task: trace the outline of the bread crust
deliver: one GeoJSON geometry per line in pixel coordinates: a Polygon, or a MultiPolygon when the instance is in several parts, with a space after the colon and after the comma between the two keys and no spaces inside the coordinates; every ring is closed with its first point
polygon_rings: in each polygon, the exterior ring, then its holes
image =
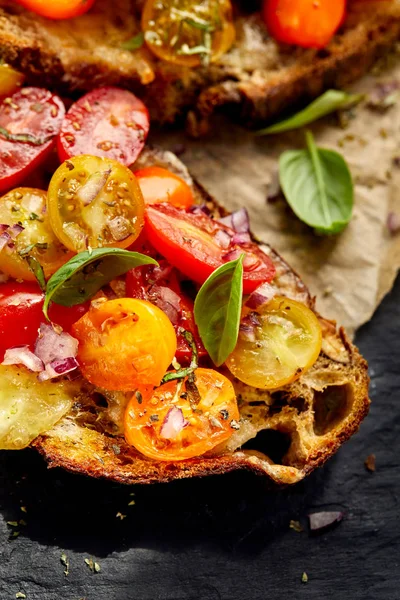
{"type": "Polygon", "coordinates": [[[90,13],[71,21],[54,23],[27,12],[11,0],[0,0],[0,58],[26,73],[28,83],[36,84],[39,77],[42,85],[68,94],[85,91],[101,85],[118,85],[132,90],[142,98],[150,110],[152,120],[161,124],[186,119],[188,129],[194,136],[206,132],[209,118],[216,110],[224,109],[248,126],[260,126],[289,108],[306,103],[328,88],[341,88],[360,77],[382,53],[387,51],[400,37],[400,1],[351,3],[346,24],[324,50],[302,49],[279,44],[269,37],[258,13],[244,14],[236,6],[237,43],[232,50],[207,68],[189,69],[172,65],[158,60],[144,47],[134,52],[123,50],[120,45],[139,30],[138,7],[134,0],[98,0],[90,13]]]}
{"type": "MultiPolygon", "coordinates": [[[[35,440],[32,445],[45,457],[51,467],[62,467],[70,471],[129,484],[163,482],[189,477],[226,473],[237,469],[246,469],[270,479],[274,484],[285,485],[296,483],[322,464],[336,452],[341,445],[355,433],[369,409],[368,387],[369,383],[367,363],[342,329],[337,330],[335,322],[325,320],[317,313],[323,332],[323,343],[320,355],[315,365],[295,382],[271,393],[250,388],[234,379],[241,415],[241,432],[235,432],[228,442],[209,455],[179,462],[158,462],[148,459],[126,443],[121,433],[112,434],[101,409],[92,403],[89,410],[81,403],[49,432],[35,440]],[[261,431],[275,431],[290,439],[290,444],[285,450],[280,460],[272,460],[267,451],[251,449],[252,441],[261,431]],[[240,447],[245,440],[246,448],[240,447]]],[[[172,153],[147,148],[139,160],[139,166],[155,164],[164,166],[182,176],[192,187],[198,202],[205,202],[217,217],[226,212],[207,193],[201,186],[193,181],[184,165],[172,153]]],[[[274,250],[265,244],[258,242],[263,250],[273,258],[277,271],[275,282],[280,294],[303,302],[315,311],[315,301],[300,278],[274,250]]]]}

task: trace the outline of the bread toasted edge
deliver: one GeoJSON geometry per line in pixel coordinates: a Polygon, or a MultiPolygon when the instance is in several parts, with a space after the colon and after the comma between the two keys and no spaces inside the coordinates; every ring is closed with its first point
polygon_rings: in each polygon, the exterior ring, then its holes
{"type": "MultiPolygon", "coordinates": [[[[343,328],[336,330],[336,324],[319,316],[323,330],[324,340],[322,353],[313,369],[323,377],[326,370],[348,387],[351,403],[348,413],[333,429],[322,435],[303,463],[276,464],[267,456],[256,451],[239,449],[232,452],[226,450],[221,453],[178,462],[158,462],[147,459],[127,444],[122,437],[112,437],[81,425],[67,415],[53,430],[37,438],[32,444],[45,458],[51,467],[60,467],[73,472],[127,484],[164,482],[190,477],[199,477],[244,469],[268,477],[273,484],[286,485],[295,483],[326,462],[358,429],[360,424],[368,412],[370,401],[368,395],[369,380],[367,363],[347,336],[343,328]]],[[[150,164],[164,165],[186,179],[192,185],[198,202],[204,202],[213,207],[216,214],[227,213],[210,196],[201,185],[194,183],[183,163],[171,153],[154,149],[146,149],[139,162],[139,166],[150,164]]],[[[300,278],[274,250],[263,245],[264,249],[272,256],[277,267],[281,293],[301,300],[315,310],[315,301],[300,278]]],[[[284,415],[281,421],[279,415],[276,420],[271,419],[270,427],[285,427],[284,415]]],[[[305,428],[312,427],[313,414],[309,415],[305,428]]],[[[294,387],[294,393],[300,388],[294,387]]],[[[295,386],[304,385],[296,382],[295,386]]]]}

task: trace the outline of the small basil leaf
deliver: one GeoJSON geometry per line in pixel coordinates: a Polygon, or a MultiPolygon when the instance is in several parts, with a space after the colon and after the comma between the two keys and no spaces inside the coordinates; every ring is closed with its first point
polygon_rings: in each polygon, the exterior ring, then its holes
{"type": "Polygon", "coordinates": [[[143,46],[144,42],[144,36],[143,32],[139,33],[128,40],[122,43],[120,47],[125,50],[133,51],[143,46]]]}
{"type": "Polygon", "coordinates": [[[310,131],[306,131],[307,150],[287,151],[282,154],[279,161],[280,183],[287,201],[299,219],[322,234],[333,234],[341,232],[351,219],[354,195],[352,177],[346,162],[340,154],[334,151],[318,148],[310,131]]]}
{"type": "Polygon", "coordinates": [[[47,319],[48,317],[47,311],[51,301],[64,306],[72,306],[84,302],[95,294],[100,289],[114,278],[125,273],[129,270],[141,265],[152,264],[158,264],[155,260],[142,254],[116,248],[100,248],[82,252],[72,258],[57,271],[48,281],[43,311],[47,319]]]}
{"type": "Polygon", "coordinates": [[[292,116],[282,121],[256,132],[258,136],[279,133],[300,128],[309,124],[329,114],[338,110],[348,108],[364,99],[362,94],[348,94],[342,91],[334,90],[328,90],[304,109],[292,116]]]}
{"type": "Polygon", "coordinates": [[[46,284],[45,277],[43,269],[41,265],[37,259],[31,256],[24,256],[25,259],[30,269],[34,275],[37,281],[39,286],[44,293],[46,290],[46,284]]]}
{"type": "Polygon", "coordinates": [[[197,295],[194,306],[194,315],[201,339],[206,349],[216,366],[222,365],[234,349],[237,343],[241,313],[243,284],[243,254],[238,259],[227,263],[215,270],[202,286],[197,295]]]}
{"type": "Polygon", "coordinates": [[[161,381],[160,386],[170,381],[175,380],[181,379],[187,377],[193,373],[198,367],[198,351],[196,343],[192,333],[181,328],[179,332],[186,340],[191,350],[192,354],[191,361],[189,367],[179,369],[175,371],[165,374],[161,381]]]}

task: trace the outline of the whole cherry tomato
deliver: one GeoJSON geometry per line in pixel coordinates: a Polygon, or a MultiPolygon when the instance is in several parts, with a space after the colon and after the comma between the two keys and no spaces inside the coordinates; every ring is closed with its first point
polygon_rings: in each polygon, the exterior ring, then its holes
{"type": "Polygon", "coordinates": [[[346,0],[264,0],[263,9],[263,17],[269,32],[277,41],[289,44],[295,44],[300,46],[322,48],[327,45],[343,21],[346,7],[346,0]]]}
{"type": "Polygon", "coordinates": [[[116,160],[128,167],[132,165],[138,157],[144,146],[149,130],[149,116],[146,105],[129,91],[113,87],[104,87],[95,89],[83,96],[70,107],[63,122],[58,140],[58,151],[60,160],[63,161],[71,157],[84,154],[104,157],[116,160]]]}
{"type": "Polygon", "coordinates": [[[195,203],[192,191],[187,183],[180,177],[168,170],[157,166],[142,169],[134,172],[142,192],[145,203],[150,204],[166,202],[178,208],[182,208],[186,209],[195,203]]]}
{"type": "Polygon", "coordinates": [[[17,0],[19,4],[32,11],[44,17],[57,20],[60,19],[67,19],[81,15],[88,11],[94,3],[95,0],[17,0]]]}
{"type": "Polygon", "coordinates": [[[55,136],[59,133],[65,112],[64,105],[59,97],[44,89],[30,87],[26,87],[13,94],[10,98],[4,99],[0,106],[0,193],[16,186],[37,168],[49,155],[54,145],[55,136]]]}

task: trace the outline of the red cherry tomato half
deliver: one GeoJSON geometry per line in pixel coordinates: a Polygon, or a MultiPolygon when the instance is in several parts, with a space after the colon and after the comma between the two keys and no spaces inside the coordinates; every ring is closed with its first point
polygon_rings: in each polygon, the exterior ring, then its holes
{"type": "Polygon", "coordinates": [[[57,144],[59,157],[61,161],[83,154],[104,157],[117,160],[127,166],[133,164],[143,149],[149,130],[149,115],[146,107],[138,98],[128,91],[113,87],[102,87],[94,90],[83,96],[71,106],[63,122],[57,144]]]}
{"type": "Polygon", "coordinates": [[[327,45],[343,21],[346,7],[346,0],[264,0],[263,11],[263,17],[269,32],[277,41],[307,47],[323,48],[327,45]]]}
{"type": "MultiPolygon", "coordinates": [[[[37,284],[28,282],[20,283],[13,281],[0,284],[0,359],[4,359],[4,354],[7,348],[24,345],[29,345],[32,349],[38,335],[38,328],[45,319],[42,311],[44,296],[37,284]]],[[[50,308],[49,315],[51,320],[70,332],[72,324],[76,322],[89,308],[89,301],[87,303],[68,308],[53,304],[50,308]]]]}
{"type": "Polygon", "coordinates": [[[44,89],[39,88],[27,87],[16,92],[9,98],[4,99],[0,106],[0,193],[18,185],[23,179],[34,171],[48,156],[54,146],[54,137],[59,133],[65,113],[64,105],[59,97],[44,89]]]}
{"type": "Polygon", "coordinates": [[[146,204],[151,204],[163,202],[167,202],[179,208],[188,208],[195,203],[192,191],[187,183],[180,177],[168,170],[157,166],[142,169],[134,172],[139,184],[146,204]]]}
{"type": "Polygon", "coordinates": [[[81,15],[88,11],[94,3],[95,0],[52,0],[51,2],[48,0],[18,0],[18,3],[28,9],[42,16],[52,19],[67,19],[81,15]]]}
{"type": "Polygon", "coordinates": [[[147,206],[145,216],[145,230],[150,242],[159,253],[171,264],[193,281],[202,284],[216,268],[238,257],[244,252],[245,256],[243,263],[244,269],[243,289],[245,294],[251,293],[262,283],[272,281],[276,273],[275,268],[270,258],[261,251],[257,244],[250,242],[241,245],[233,244],[229,239],[234,237],[234,232],[206,215],[195,215],[176,208],[168,204],[157,204],[147,206]]]}
{"type": "Polygon", "coordinates": [[[186,365],[190,362],[192,355],[190,348],[185,338],[179,330],[183,329],[190,332],[195,340],[198,352],[199,358],[206,357],[207,353],[200,339],[194,319],[193,310],[194,303],[188,295],[184,293],[178,272],[165,261],[159,260],[159,267],[149,265],[133,269],[126,274],[126,296],[151,301],[168,315],[175,329],[177,336],[177,348],[176,357],[179,363],[186,365]]]}

